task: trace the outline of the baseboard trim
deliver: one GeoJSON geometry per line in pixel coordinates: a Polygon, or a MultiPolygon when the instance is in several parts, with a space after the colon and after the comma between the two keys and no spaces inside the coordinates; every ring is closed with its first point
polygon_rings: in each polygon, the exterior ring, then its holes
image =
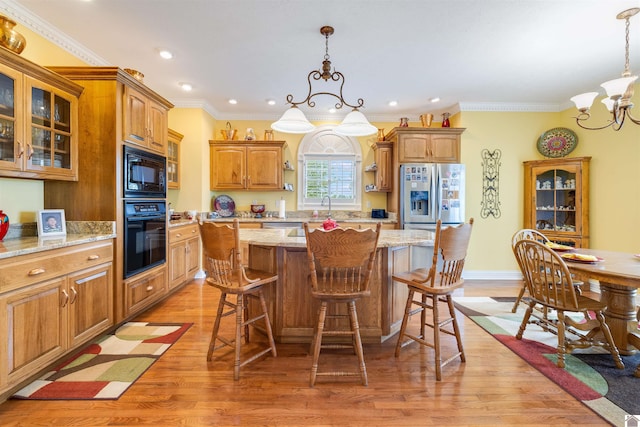
{"type": "Polygon", "coordinates": [[[463,273],[463,278],[467,280],[522,280],[522,273],[516,270],[510,271],[472,271],[465,270],[463,273]]]}

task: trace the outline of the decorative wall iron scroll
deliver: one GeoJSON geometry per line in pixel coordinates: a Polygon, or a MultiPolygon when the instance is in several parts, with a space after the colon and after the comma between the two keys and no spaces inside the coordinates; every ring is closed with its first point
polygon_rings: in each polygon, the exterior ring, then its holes
{"type": "Polygon", "coordinates": [[[485,149],[481,151],[483,170],[483,196],[481,204],[481,218],[487,218],[490,214],[495,218],[501,217],[499,195],[499,171],[501,154],[501,150],[497,149],[493,151],[485,149]]]}

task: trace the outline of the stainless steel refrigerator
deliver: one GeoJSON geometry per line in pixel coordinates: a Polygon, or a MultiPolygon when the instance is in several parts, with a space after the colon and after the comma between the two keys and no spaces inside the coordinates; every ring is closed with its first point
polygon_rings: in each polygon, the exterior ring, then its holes
{"type": "Polygon", "coordinates": [[[461,164],[402,164],[400,170],[400,210],[399,215],[402,229],[420,229],[435,230],[435,226],[438,219],[442,220],[443,225],[455,225],[465,222],[465,166],[461,164]]]}

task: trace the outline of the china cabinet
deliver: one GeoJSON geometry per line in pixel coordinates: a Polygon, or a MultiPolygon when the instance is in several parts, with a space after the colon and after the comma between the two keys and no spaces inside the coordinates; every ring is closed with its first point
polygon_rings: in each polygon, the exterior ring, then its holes
{"type": "Polygon", "coordinates": [[[589,175],[590,157],[576,157],[529,161],[524,162],[524,228],[530,228],[539,230],[552,240],[556,242],[576,247],[589,248],[589,175]]]}
{"type": "Polygon", "coordinates": [[[210,190],[283,190],[283,152],[286,141],[235,141],[231,144],[227,141],[209,141],[210,149],[210,190]]]}
{"type": "Polygon", "coordinates": [[[0,49],[0,176],[40,179],[69,180],[74,181],[78,179],[77,127],[78,119],[78,98],[83,90],[81,86],[55,73],[28,61],[4,49],[0,49]]]}
{"type": "Polygon", "coordinates": [[[0,348],[3,359],[0,365],[0,395],[31,376],[66,353],[78,347],[113,325],[112,273],[113,249],[111,239],[5,259],[0,261],[0,311],[2,315],[0,322],[0,348]]]}
{"type": "Polygon", "coordinates": [[[172,129],[168,129],[168,136],[167,159],[167,185],[169,189],[180,189],[180,145],[183,138],[183,135],[172,129]]]}
{"type": "Polygon", "coordinates": [[[169,232],[169,289],[172,289],[194,278],[199,269],[200,251],[199,229],[197,223],[194,223],[185,225],[172,227],[169,232]]]}

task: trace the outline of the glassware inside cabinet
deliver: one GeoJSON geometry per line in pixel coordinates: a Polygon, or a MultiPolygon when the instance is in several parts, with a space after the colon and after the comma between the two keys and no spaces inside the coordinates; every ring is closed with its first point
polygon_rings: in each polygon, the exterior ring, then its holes
{"type": "Polygon", "coordinates": [[[8,76],[0,73],[0,161],[4,161],[15,162],[15,142],[14,138],[15,120],[14,95],[15,80],[8,76]]]}
{"type": "Polygon", "coordinates": [[[0,117],[0,161],[6,161],[13,162],[15,159],[15,152],[14,129],[14,121],[0,117]]]}
{"type": "Polygon", "coordinates": [[[572,232],[576,231],[576,220],[575,216],[576,208],[576,186],[575,173],[559,169],[545,171],[545,172],[536,176],[536,228],[540,230],[548,230],[572,232]]]}
{"type": "Polygon", "coordinates": [[[32,87],[32,92],[31,103],[32,123],[48,127],[51,127],[51,106],[52,96],[51,92],[36,87],[32,87]]]}
{"type": "Polygon", "coordinates": [[[71,120],[70,121],[71,104],[68,100],[56,95],[54,98],[54,117],[55,129],[61,131],[66,132],[70,132],[71,120]]]}
{"type": "Polygon", "coordinates": [[[14,105],[15,89],[14,91],[15,81],[10,77],[0,73],[0,114],[6,116],[13,117],[15,116],[14,109],[14,105]]]}

